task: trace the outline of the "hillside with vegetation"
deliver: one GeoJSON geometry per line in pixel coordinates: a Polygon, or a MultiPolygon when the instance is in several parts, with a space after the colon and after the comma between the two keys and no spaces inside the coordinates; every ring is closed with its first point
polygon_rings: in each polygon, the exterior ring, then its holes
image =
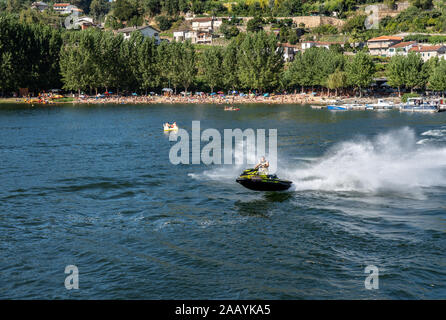
{"type": "MultiPolygon", "coordinates": [[[[261,17],[265,19],[275,17],[307,16],[311,15],[334,16],[347,21],[346,29],[341,30],[327,28],[318,30],[318,33],[333,34],[341,32],[349,32],[353,30],[357,33],[363,33],[365,16],[363,10],[366,5],[375,4],[384,4],[390,10],[397,8],[397,1],[392,0],[252,0],[117,0],[111,3],[106,0],[71,0],[70,3],[83,10],[84,14],[91,16],[98,21],[105,22],[108,28],[115,29],[125,26],[138,26],[148,24],[155,24],[162,30],[168,30],[175,26],[187,14],[198,16],[251,17],[261,17]]],[[[442,0],[410,0],[411,6],[406,10],[393,17],[384,17],[380,24],[380,33],[404,32],[446,32],[446,2],[442,0]]],[[[41,13],[30,9],[32,0],[0,0],[0,12],[18,14],[22,21],[47,24],[57,18],[51,8],[46,12],[41,13]]],[[[51,5],[55,2],[47,2],[51,5]]]]}

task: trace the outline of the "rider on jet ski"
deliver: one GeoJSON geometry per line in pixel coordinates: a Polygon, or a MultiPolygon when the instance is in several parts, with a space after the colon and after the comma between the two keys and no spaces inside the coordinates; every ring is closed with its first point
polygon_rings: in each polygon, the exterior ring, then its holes
{"type": "Polygon", "coordinates": [[[254,169],[258,169],[258,174],[261,175],[268,175],[268,171],[269,163],[265,158],[266,157],[262,156],[259,163],[256,165],[254,169]]]}

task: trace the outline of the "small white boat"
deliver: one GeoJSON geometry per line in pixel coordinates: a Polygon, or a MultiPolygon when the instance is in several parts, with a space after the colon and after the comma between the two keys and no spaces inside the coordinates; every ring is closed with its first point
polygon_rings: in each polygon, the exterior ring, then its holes
{"type": "Polygon", "coordinates": [[[389,110],[394,108],[395,106],[393,102],[388,102],[383,99],[378,99],[378,102],[373,104],[367,104],[366,106],[371,108],[374,110],[389,110]]]}

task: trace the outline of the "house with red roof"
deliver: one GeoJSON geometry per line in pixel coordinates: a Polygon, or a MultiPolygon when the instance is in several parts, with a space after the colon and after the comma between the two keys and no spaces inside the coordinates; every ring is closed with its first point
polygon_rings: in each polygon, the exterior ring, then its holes
{"type": "Polygon", "coordinates": [[[434,57],[437,57],[441,59],[445,59],[446,61],[446,46],[440,45],[427,45],[423,46],[419,45],[417,46],[411,47],[410,52],[414,52],[421,55],[422,58],[424,62],[434,57]]]}
{"type": "Polygon", "coordinates": [[[79,14],[83,12],[83,10],[78,8],[74,5],[72,5],[69,3],[55,3],[53,6],[53,10],[59,13],[60,14],[70,14],[75,12],[79,13],[79,14]]]}
{"type": "Polygon", "coordinates": [[[379,56],[383,56],[383,57],[387,56],[389,48],[403,41],[403,37],[391,36],[381,36],[379,37],[373,38],[368,40],[367,43],[367,47],[368,45],[370,55],[379,56]]]}
{"type": "Polygon", "coordinates": [[[407,55],[410,49],[418,44],[417,43],[416,41],[407,41],[405,42],[401,42],[394,45],[390,47],[389,48],[387,51],[387,56],[391,57],[397,55],[407,55]]]}

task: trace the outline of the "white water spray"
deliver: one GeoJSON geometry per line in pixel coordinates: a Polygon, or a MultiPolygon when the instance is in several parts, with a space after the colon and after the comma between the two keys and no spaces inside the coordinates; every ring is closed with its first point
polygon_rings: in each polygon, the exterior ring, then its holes
{"type": "Polygon", "coordinates": [[[291,172],[289,177],[294,183],[296,190],[351,191],[376,194],[389,192],[404,195],[422,195],[422,189],[426,187],[446,186],[446,147],[423,144],[417,144],[415,132],[409,128],[405,128],[378,135],[373,139],[359,138],[355,140],[337,144],[318,160],[291,172]]]}

